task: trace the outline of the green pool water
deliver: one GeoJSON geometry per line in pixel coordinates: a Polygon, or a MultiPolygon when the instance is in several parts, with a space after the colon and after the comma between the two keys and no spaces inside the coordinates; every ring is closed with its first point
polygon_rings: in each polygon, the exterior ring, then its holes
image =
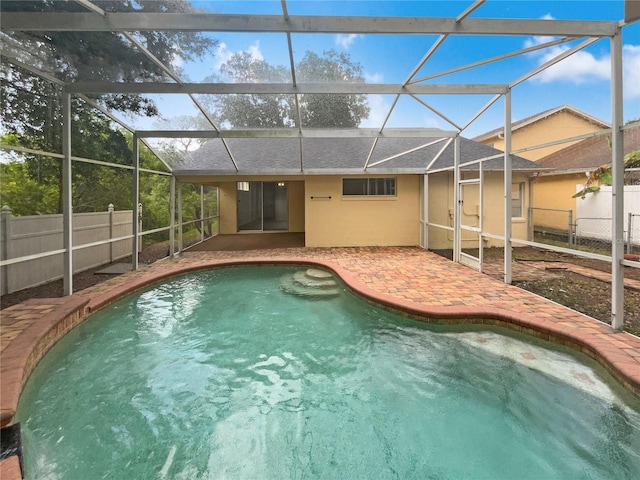
{"type": "Polygon", "coordinates": [[[580,362],[565,351],[477,327],[451,329],[410,320],[373,307],[345,292],[318,300],[286,293],[281,287],[299,267],[246,267],[203,272],[181,277],[130,296],[91,317],[57,344],[38,366],[24,389],[17,416],[22,426],[26,479],[393,479],[640,479],[640,409],[637,401],[611,385],[596,366],[580,362]]]}

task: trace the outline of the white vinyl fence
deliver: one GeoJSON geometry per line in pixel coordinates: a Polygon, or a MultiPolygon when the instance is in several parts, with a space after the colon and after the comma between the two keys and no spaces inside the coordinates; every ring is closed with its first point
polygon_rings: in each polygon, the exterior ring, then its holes
{"type": "MultiPolygon", "coordinates": [[[[106,264],[131,255],[132,243],[132,210],[114,211],[111,204],[108,212],[78,213],[73,215],[73,269],[75,273],[106,264]],[[75,249],[79,246],[122,237],[130,237],[110,243],[75,249]]],[[[0,252],[2,261],[63,249],[63,219],[62,214],[12,217],[10,207],[3,206],[1,214],[0,252]]],[[[46,283],[63,277],[63,252],[53,255],[2,266],[0,271],[1,295],[46,283]]]]}
{"type": "MultiPolygon", "coordinates": [[[[611,242],[612,236],[611,222],[612,212],[612,186],[601,186],[598,192],[587,194],[584,199],[576,198],[576,227],[575,231],[576,243],[580,243],[581,239],[592,239],[611,242]]],[[[640,246],[640,223],[636,218],[640,213],[640,185],[625,185],[624,190],[624,236],[625,242],[629,242],[630,246],[640,246]]],[[[582,185],[577,185],[577,191],[582,190],[582,185]]]]}

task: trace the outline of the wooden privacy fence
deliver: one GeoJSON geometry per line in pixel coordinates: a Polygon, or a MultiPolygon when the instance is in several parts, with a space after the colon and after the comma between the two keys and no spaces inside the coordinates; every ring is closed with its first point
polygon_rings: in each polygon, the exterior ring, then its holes
{"type": "MultiPolygon", "coordinates": [[[[1,214],[0,253],[3,261],[50,252],[56,252],[55,254],[1,266],[0,271],[1,295],[49,282],[63,277],[63,222],[62,214],[13,217],[9,206],[3,206],[1,214]]],[[[74,273],[100,266],[131,255],[132,243],[132,210],[115,211],[112,204],[107,212],[79,213],[73,214],[73,269],[74,273]],[[111,240],[120,239],[112,242],[80,248],[82,246],[111,240]]]]}

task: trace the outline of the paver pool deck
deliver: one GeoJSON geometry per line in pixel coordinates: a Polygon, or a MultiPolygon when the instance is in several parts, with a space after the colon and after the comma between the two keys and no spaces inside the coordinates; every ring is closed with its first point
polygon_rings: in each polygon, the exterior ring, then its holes
{"type": "Polygon", "coordinates": [[[175,258],[161,260],[135,271],[128,272],[64,298],[34,299],[2,310],[0,325],[0,401],[2,426],[11,424],[22,388],[32,370],[43,356],[61,337],[94,312],[135,291],[178,274],[205,269],[232,265],[300,263],[329,269],[338,275],[353,292],[368,300],[410,316],[438,323],[476,323],[502,326],[571,347],[592,357],[629,390],[640,396],[640,338],[625,332],[618,331],[594,319],[521,289],[504,283],[417,247],[355,247],[351,248],[295,248],[259,250],[204,252],[186,252],[175,258]]]}

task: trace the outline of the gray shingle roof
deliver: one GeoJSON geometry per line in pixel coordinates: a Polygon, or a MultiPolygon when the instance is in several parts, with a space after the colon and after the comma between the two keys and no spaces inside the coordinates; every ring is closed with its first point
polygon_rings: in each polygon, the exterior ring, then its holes
{"type": "MultiPolygon", "coordinates": [[[[246,173],[269,175],[300,173],[362,173],[375,139],[354,137],[356,138],[304,138],[302,144],[303,170],[301,164],[300,140],[296,138],[231,138],[226,140],[238,168],[238,173],[221,139],[210,140],[197,150],[190,153],[174,164],[175,174],[198,173],[209,173],[219,175],[246,173]]],[[[377,143],[367,170],[371,173],[424,173],[426,168],[446,144],[446,138],[435,144],[422,147],[438,139],[436,138],[381,138],[377,143]],[[390,158],[408,151],[396,158],[390,158]],[[376,165],[380,160],[388,160],[376,165]]],[[[500,154],[500,150],[461,137],[461,163],[500,154]]],[[[453,141],[430,168],[437,169],[453,166],[454,158],[453,141]]],[[[543,169],[540,165],[512,154],[512,169],[523,171],[537,171],[543,169]]],[[[502,170],[502,158],[485,162],[485,169],[502,170]]]]}
{"type": "MultiPolygon", "coordinates": [[[[537,161],[541,166],[551,168],[557,172],[581,170],[591,170],[605,164],[611,163],[612,159],[611,148],[609,144],[610,135],[601,135],[595,137],[589,138],[551,154],[537,161]]],[[[626,154],[635,150],[640,150],[640,126],[625,130],[623,152],[626,154]]]]}

